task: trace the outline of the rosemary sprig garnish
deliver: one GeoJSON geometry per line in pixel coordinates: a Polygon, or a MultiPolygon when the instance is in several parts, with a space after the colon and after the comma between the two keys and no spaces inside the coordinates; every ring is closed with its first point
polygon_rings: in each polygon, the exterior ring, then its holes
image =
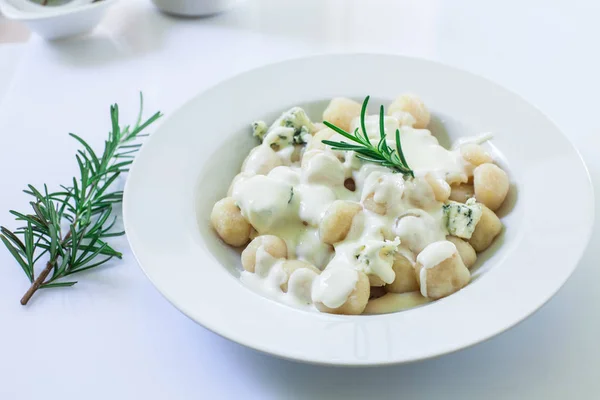
{"type": "Polygon", "coordinates": [[[119,127],[119,111],[117,103],[110,107],[112,127],[101,155],[96,154],[82,138],[74,134],[69,134],[83,146],[75,156],[79,169],[79,178],[72,178],[72,185],[62,186],[60,191],[52,192],[44,185],[42,191],[30,184],[24,192],[34,198],[30,203],[32,210],[28,212],[9,211],[24,225],[13,231],[0,226],[0,239],[23,270],[32,284],[20,301],[24,306],[38,289],[73,286],[77,281],[61,281],[66,277],[104,264],[115,257],[120,259],[123,255],[111,247],[105,240],[125,233],[111,231],[117,219],[112,215],[113,207],[122,201],[123,191],[111,189],[117,178],[128,169],[141,145],[136,139],[149,135],[140,133],[162,115],[159,111],[142,123],[143,98],[140,92],[140,109],[136,124],[132,127],[119,127]],[[43,256],[47,260],[44,269],[36,276],[35,265],[43,256]]]}
{"type": "Polygon", "coordinates": [[[327,121],[322,122],[328,127],[357,144],[347,143],[343,141],[338,142],[327,140],[321,140],[325,144],[331,146],[333,150],[350,151],[354,151],[359,159],[378,164],[391,168],[403,174],[414,178],[414,174],[408,165],[402,150],[400,136],[400,130],[396,129],[395,136],[396,149],[390,148],[386,141],[386,135],[384,127],[384,107],[381,105],[379,116],[380,139],[376,147],[372,144],[367,134],[365,123],[366,112],[368,103],[370,96],[367,96],[362,105],[360,120],[361,132],[356,128],[353,135],[327,121]]]}

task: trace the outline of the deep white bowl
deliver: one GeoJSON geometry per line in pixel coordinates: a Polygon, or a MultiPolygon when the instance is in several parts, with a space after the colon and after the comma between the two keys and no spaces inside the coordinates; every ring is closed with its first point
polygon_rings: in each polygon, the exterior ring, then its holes
{"type": "Polygon", "coordinates": [[[34,4],[24,9],[17,8],[15,0],[0,0],[0,11],[6,18],[24,23],[33,31],[45,38],[50,40],[68,37],[78,35],[90,31],[97,26],[104,15],[109,6],[113,4],[116,0],[104,0],[94,3],[82,5],[49,7],[44,7],[34,4]]]}
{"type": "Polygon", "coordinates": [[[414,361],[456,351],[489,338],[517,324],[549,300],[573,272],[588,242],[593,222],[593,192],[588,173],[577,151],[546,116],[515,94],[481,77],[433,62],[397,56],[360,54],[356,55],[329,55],[286,61],[244,73],[203,92],[172,114],[144,145],[133,166],[126,185],[124,201],[124,217],[127,236],[137,260],[157,289],[184,314],[213,331],[243,345],[285,358],[315,363],[342,365],[381,365],[414,361]],[[250,290],[239,281],[239,253],[222,244],[208,224],[213,203],[225,195],[229,183],[254,142],[248,127],[254,119],[269,119],[293,105],[305,106],[315,116],[333,96],[347,96],[361,99],[369,93],[374,100],[390,100],[405,90],[419,94],[432,111],[438,135],[447,135],[452,139],[488,130],[494,133],[492,144],[510,171],[512,199],[504,211],[505,231],[493,248],[480,256],[480,265],[468,287],[444,299],[408,311],[376,316],[341,316],[302,311],[274,302],[250,290]]]}

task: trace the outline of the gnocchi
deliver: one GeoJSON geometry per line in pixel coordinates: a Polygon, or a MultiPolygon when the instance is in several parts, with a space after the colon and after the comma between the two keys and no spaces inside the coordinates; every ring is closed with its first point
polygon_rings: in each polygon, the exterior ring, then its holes
{"type": "Polygon", "coordinates": [[[275,258],[283,258],[287,257],[287,245],[283,240],[273,235],[261,235],[263,236],[258,236],[251,241],[246,248],[242,251],[241,258],[242,265],[245,270],[249,272],[255,272],[256,254],[258,248],[262,246],[265,251],[275,258]]]}
{"type": "Polygon", "coordinates": [[[335,314],[357,315],[362,313],[367,305],[370,295],[370,288],[368,276],[361,272],[356,272],[357,278],[353,288],[343,303],[337,307],[330,307],[319,301],[315,301],[315,306],[320,311],[335,314]]]}
{"type": "Polygon", "coordinates": [[[466,203],[466,201],[475,196],[474,188],[472,184],[466,183],[460,183],[456,184],[450,185],[451,189],[449,199],[450,200],[462,203],[466,203]]]}
{"type": "Polygon", "coordinates": [[[336,200],[329,206],[322,219],[319,228],[319,234],[321,239],[324,243],[332,245],[344,239],[347,235],[352,225],[353,219],[363,208],[360,204],[347,201],[336,200]]]}
{"type": "Polygon", "coordinates": [[[336,132],[328,128],[326,128],[317,132],[313,137],[306,147],[305,151],[308,152],[312,150],[320,150],[322,151],[326,149],[326,145],[321,141],[330,139],[336,132]]]}
{"type": "Polygon", "coordinates": [[[504,227],[495,212],[506,199],[510,185],[508,174],[494,163],[493,156],[471,138],[455,150],[443,148],[427,128],[432,114],[416,95],[404,94],[392,102],[386,115],[368,114],[368,108],[353,100],[341,97],[331,100],[321,117],[338,128],[333,129],[320,122],[312,121],[302,108],[295,107],[285,112],[270,125],[263,121],[254,121],[251,131],[260,143],[249,154],[229,187],[226,197],[216,202],[210,216],[211,225],[218,236],[231,247],[245,247],[241,253],[241,280],[261,293],[293,306],[327,313],[353,315],[396,311],[426,303],[451,295],[468,284],[479,253],[490,247],[504,227]],[[356,137],[358,141],[350,140],[341,130],[356,137]],[[402,143],[397,145],[396,130],[402,143]]]}
{"type": "Polygon", "coordinates": [[[447,240],[453,243],[457,249],[459,255],[466,267],[470,270],[475,264],[477,259],[477,255],[475,250],[472,245],[468,242],[460,238],[453,236],[447,236],[447,240]]]}
{"type": "Polygon", "coordinates": [[[287,260],[282,263],[282,269],[286,276],[284,279],[285,282],[280,285],[283,292],[288,292],[288,283],[292,275],[297,271],[302,269],[306,269],[313,272],[318,275],[321,271],[319,270],[313,265],[307,262],[299,260],[287,260]]]}
{"type": "Polygon", "coordinates": [[[389,115],[393,116],[395,115],[402,117],[404,113],[407,113],[414,118],[414,128],[425,128],[429,125],[430,119],[430,113],[424,104],[423,101],[416,96],[411,94],[404,94],[399,97],[390,104],[388,111],[389,115]]]}
{"type": "Polygon", "coordinates": [[[232,246],[237,247],[245,245],[249,240],[252,226],[244,219],[241,213],[233,198],[226,197],[215,204],[211,213],[210,220],[213,227],[224,242],[232,246]]]}
{"type": "Polygon", "coordinates": [[[395,278],[393,282],[385,286],[386,292],[397,293],[405,293],[419,290],[419,286],[416,277],[414,269],[414,261],[409,260],[407,256],[397,252],[394,256],[394,262],[392,267],[395,274],[395,278]]]}
{"type": "Polygon", "coordinates": [[[470,273],[460,257],[456,248],[452,242],[446,241],[440,241],[429,245],[419,254],[415,268],[417,280],[422,295],[435,300],[449,295],[459,290],[468,284],[470,280],[470,273]]]}
{"type": "Polygon", "coordinates": [[[507,174],[500,168],[494,164],[488,163],[484,163],[475,168],[473,175],[474,177],[474,193],[477,200],[487,206],[490,210],[495,211],[502,205],[507,195],[509,188],[509,180],[507,174]]]}
{"type": "Polygon", "coordinates": [[[487,249],[502,230],[502,223],[494,212],[486,206],[482,205],[482,212],[481,217],[469,241],[469,242],[476,252],[481,252],[487,249]]]}
{"type": "Polygon", "coordinates": [[[493,162],[492,158],[480,145],[473,143],[469,143],[462,146],[461,145],[460,152],[463,158],[469,163],[476,167],[482,164],[489,163],[493,162]]]}
{"type": "Polygon", "coordinates": [[[333,98],[330,103],[323,113],[323,120],[331,123],[347,131],[349,130],[352,120],[360,115],[361,105],[356,101],[346,98],[333,98]]]}

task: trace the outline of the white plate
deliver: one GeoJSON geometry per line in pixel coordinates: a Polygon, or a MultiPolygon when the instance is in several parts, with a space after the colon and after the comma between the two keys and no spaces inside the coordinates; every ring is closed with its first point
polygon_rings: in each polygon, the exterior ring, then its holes
{"type": "Polygon", "coordinates": [[[246,346],[278,356],[307,362],[341,365],[380,365],[415,361],[455,351],[483,341],[517,324],[549,300],[573,272],[590,236],[593,218],[593,192],[588,173],[577,151],[548,118],[517,95],[481,77],[429,61],[386,55],[330,55],[287,61],[253,70],[228,80],[197,96],[167,119],[149,139],[134,163],[126,186],[124,202],[125,227],[132,249],[145,273],[162,294],[181,311],[210,330],[246,346]],[[504,211],[505,231],[492,250],[485,253],[483,266],[477,270],[472,283],[458,293],[428,305],[402,312],[375,316],[340,316],[300,311],[253,293],[239,281],[239,254],[221,243],[210,229],[208,219],[213,203],[225,195],[228,186],[250,148],[256,144],[249,132],[249,124],[256,119],[269,119],[293,105],[306,106],[313,115],[323,108],[326,100],[338,95],[361,99],[370,93],[374,108],[380,99],[388,101],[406,90],[419,94],[433,113],[436,134],[444,136],[443,125],[451,139],[486,131],[494,132],[493,146],[512,177],[511,199],[504,211]]]}

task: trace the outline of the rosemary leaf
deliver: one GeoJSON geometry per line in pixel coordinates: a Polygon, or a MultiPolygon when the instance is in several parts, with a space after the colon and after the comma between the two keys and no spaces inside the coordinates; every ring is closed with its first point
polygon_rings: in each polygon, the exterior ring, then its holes
{"type": "Polygon", "coordinates": [[[73,281],[69,282],[62,282],[50,283],[44,284],[40,286],[40,289],[50,288],[63,287],[70,287],[76,284],[78,282],[76,281],[73,281]]]}
{"type": "Polygon", "coordinates": [[[33,282],[33,278],[30,266],[25,262],[15,246],[12,245],[4,235],[0,235],[0,238],[10,252],[19,264],[31,282],[33,282]]]}

